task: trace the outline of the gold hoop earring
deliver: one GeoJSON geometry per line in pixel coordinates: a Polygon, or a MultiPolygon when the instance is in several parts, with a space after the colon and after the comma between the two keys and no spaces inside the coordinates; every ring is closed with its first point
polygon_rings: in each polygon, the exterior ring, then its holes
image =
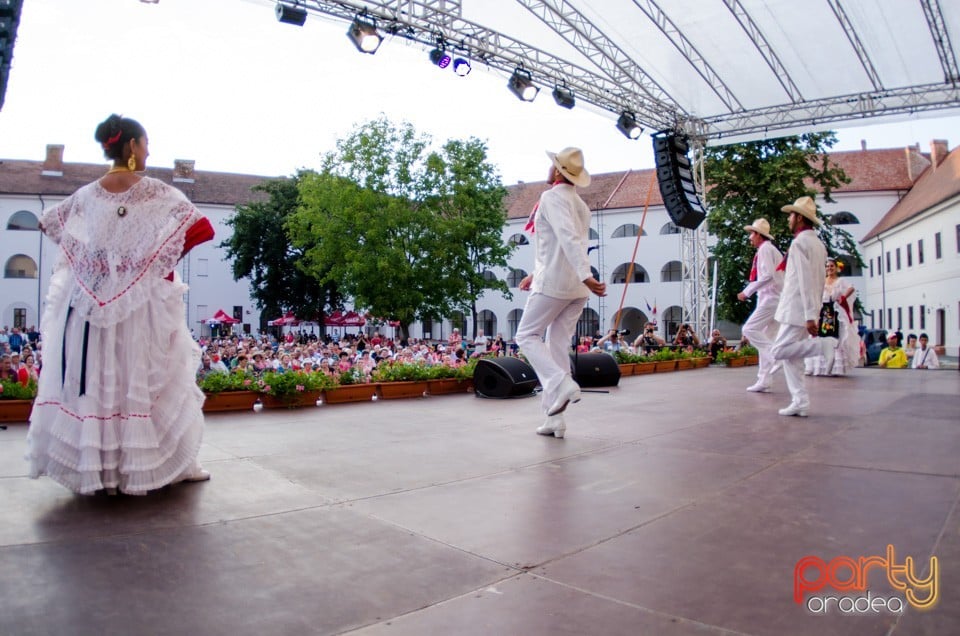
{"type": "Polygon", "coordinates": [[[137,166],[137,161],[135,156],[132,152],[128,159],[127,163],[127,167],[129,171],[134,172],[137,166]]]}

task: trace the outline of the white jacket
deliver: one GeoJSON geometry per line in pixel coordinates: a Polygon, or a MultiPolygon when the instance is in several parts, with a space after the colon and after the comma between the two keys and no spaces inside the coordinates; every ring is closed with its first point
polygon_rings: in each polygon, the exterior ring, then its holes
{"type": "Polygon", "coordinates": [[[797,326],[804,326],[808,320],[818,321],[822,302],[822,297],[825,281],[825,263],[827,256],[826,249],[814,230],[804,230],[794,238],[789,248],[783,288],[775,315],[776,322],[797,326]]]}
{"type": "Polygon", "coordinates": [[[757,264],[757,279],[750,282],[742,291],[748,298],[757,292],[758,298],[758,303],[775,302],[779,299],[783,285],[783,272],[777,271],[777,267],[782,261],[782,254],[771,241],[765,240],[759,247],[756,254],[757,264]]]}
{"type": "Polygon", "coordinates": [[[590,290],[582,282],[592,275],[587,253],[589,236],[590,210],[577,193],[574,186],[562,182],[541,194],[535,218],[534,233],[535,259],[531,291],[560,299],[587,298],[590,290]]]}

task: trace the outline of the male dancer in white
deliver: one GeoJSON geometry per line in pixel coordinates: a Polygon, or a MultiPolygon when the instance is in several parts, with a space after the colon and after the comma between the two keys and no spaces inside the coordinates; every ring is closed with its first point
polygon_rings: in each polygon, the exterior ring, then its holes
{"type": "Polygon", "coordinates": [[[759,366],[756,383],[746,389],[752,392],[769,392],[775,363],[770,354],[770,349],[777,331],[777,324],[774,318],[783,285],[783,272],[776,270],[782,259],[782,253],[773,245],[769,222],[763,218],[759,218],[751,225],[745,226],[744,230],[749,232],[749,241],[756,249],[748,285],[736,297],[741,301],[745,301],[756,292],[757,296],[756,307],[742,328],[742,333],[759,352],[759,366]]]}
{"type": "Polygon", "coordinates": [[[603,297],[607,286],[593,278],[587,254],[591,211],[576,192],[575,186],[586,187],[590,182],[590,174],[585,169],[581,149],[567,148],[558,153],[546,152],[552,163],[547,181],[553,186],[542,194],[528,221],[527,228],[534,233],[535,257],[533,273],[522,280],[519,286],[521,290],[530,291],[515,338],[520,350],[533,367],[542,386],[542,406],[547,415],[546,422],[537,429],[537,433],[563,439],[566,427],[563,412],[569,403],[580,401],[580,387],[571,377],[569,356],[576,325],[590,292],[603,297]]]}
{"type": "Polygon", "coordinates": [[[789,213],[788,223],[794,237],[785,259],[785,275],[783,288],[775,317],[780,326],[772,348],[773,359],[783,360],[783,369],[792,400],[788,406],[779,410],[779,415],[806,417],[809,406],[809,395],[805,386],[802,359],[819,353],[818,322],[825,279],[824,263],[827,257],[826,248],[812,229],[820,224],[816,214],[816,205],[811,197],[807,196],[796,200],[794,204],[783,206],[782,211],[789,213]]]}

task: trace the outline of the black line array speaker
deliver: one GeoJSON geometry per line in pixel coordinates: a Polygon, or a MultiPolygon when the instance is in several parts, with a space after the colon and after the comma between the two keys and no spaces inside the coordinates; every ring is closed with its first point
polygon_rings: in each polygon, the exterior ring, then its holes
{"type": "Polygon", "coordinates": [[[606,353],[599,352],[595,353],[585,353],[571,354],[571,368],[574,379],[582,387],[601,387],[618,385],[621,374],[620,369],[614,357],[606,353]]]}
{"type": "Polygon", "coordinates": [[[689,147],[686,137],[672,135],[656,136],[653,140],[659,188],[667,212],[674,224],[680,227],[695,229],[702,223],[707,215],[696,190],[691,163],[688,157],[689,147]]]}
{"type": "Polygon", "coordinates": [[[528,396],[533,393],[539,382],[533,368],[527,363],[519,358],[509,357],[500,357],[496,358],[479,358],[474,374],[474,389],[476,395],[489,398],[507,398],[528,396]]]}

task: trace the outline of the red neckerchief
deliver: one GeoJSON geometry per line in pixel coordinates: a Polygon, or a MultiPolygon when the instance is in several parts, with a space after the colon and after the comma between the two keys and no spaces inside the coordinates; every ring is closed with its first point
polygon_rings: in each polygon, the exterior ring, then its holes
{"type": "MultiPolygon", "coordinates": [[[[785,253],[781,263],[777,266],[776,271],[785,271],[789,253],[789,248],[785,253]]],[[[805,226],[794,232],[794,239],[802,232],[811,230],[813,229],[805,226]]]]}
{"type": "MultiPolygon", "coordinates": [[[[539,207],[539,197],[529,216],[526,224],[524,230],[532,234],[535,233],[535,220],[537,211],[539,207]]],[[[551,184],[551,188],[563,183],[566,181],[559,179],[551,184]]]]}
{"type": "Polygon", "coordinates": [[[756,282],[758,275],[758,258],[759,252],[758,249],[754,256],[750,273],[749,278],[749,282],[756,282]]]}

